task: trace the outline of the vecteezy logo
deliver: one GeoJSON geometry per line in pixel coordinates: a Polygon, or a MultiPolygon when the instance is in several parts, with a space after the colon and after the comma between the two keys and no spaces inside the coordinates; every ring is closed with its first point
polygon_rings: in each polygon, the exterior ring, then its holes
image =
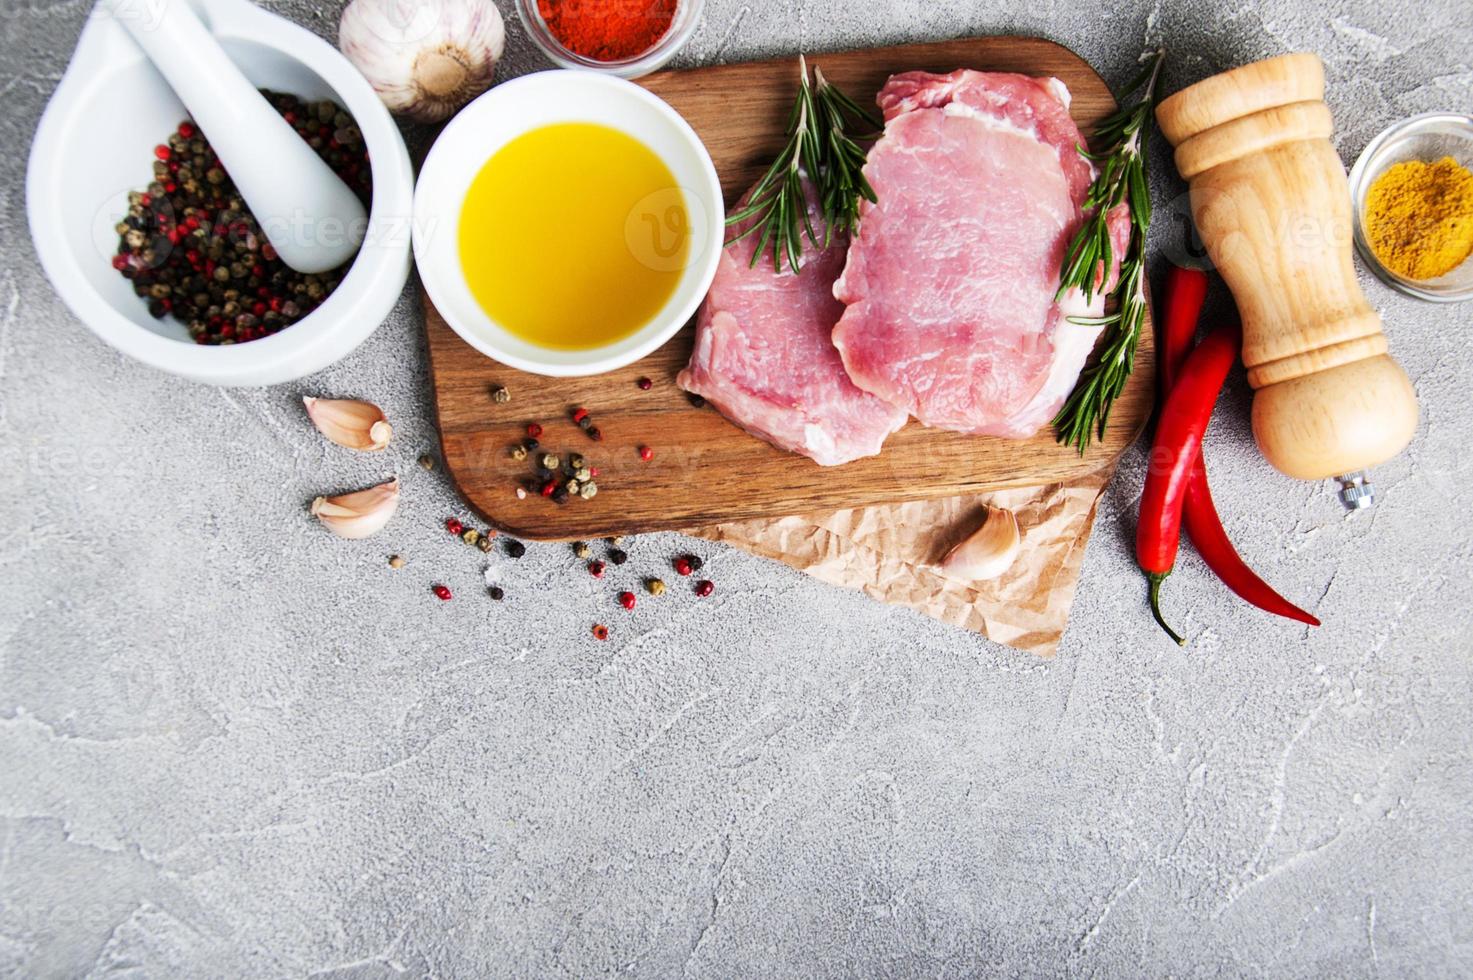
{"type": "Polygon", "coordinates": [[[679,188],[666,188],[647,195],[634,205],[626,217],[624,233],[627,248],[637,261],[654,271],[673,272],[682,270],[700,257],[710,220],[694,196],[679,188]]]}

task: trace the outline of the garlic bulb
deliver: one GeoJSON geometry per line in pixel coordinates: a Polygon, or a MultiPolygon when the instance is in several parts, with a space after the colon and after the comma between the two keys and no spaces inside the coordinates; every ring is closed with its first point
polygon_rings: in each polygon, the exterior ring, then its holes
{"type": "Polygon", "coordinates": [[[1018,523],[1012,512],[999,508],[989,508],[982,525],[969,537],[954,547],[941,562],[940,571],[949,577],[972,581],[996,578],[1010,566],[1020,549],[1021,539],[1018,523]]]}
{"type": "Polygon", "coordinates": [[[385,483],[368,489],[331,497],[316,497],[312,503],[311,511],[329,530],[341,537],[351,539],[367,538],[382,529],[397,510],[399,499],[399,482],[397,477],[385,483]]]}
{"type": "Polygon", "coordinates": [[[325,437],[334,443],[347,448],[368,451],[381,450],[387,446],[392,434],[392,429],[381,409],[372,403],[352,400],[322,399],[306,396],[303,401],[311,421],[325,437]]]}
{"type": "Polygon", "coordinates": [[[501,14],[491,0],[352,0],[342,13],[339,30],[340,49],[370,83],[390,111],[425,123],[443,120],[491,86],[494,68],[504,49],[505,30],[501,14]]]}

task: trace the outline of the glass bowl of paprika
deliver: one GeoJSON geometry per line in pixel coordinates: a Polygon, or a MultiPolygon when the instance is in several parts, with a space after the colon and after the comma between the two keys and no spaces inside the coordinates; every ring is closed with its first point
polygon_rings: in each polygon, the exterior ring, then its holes
{"type": "Polygon", "coordinates": [[[1392,125],[1368,144],[1350,171],[1355,243],[1363,260],[1384,283],[1403,293],[1429,301],[1456,302],[1473,298],[1473,116],[1458,113],[1440,112],[1418,115],[1392,125]]]}
{"type": "Polygon", "coordinates": [[[516,10],[529,36],[548,58],[561,67],[596,71],[634,79],[659,69],[684,46],[700,22],[704,0],[624,0],[618,3],[590,2],[579,0],[517,0],[516,10]]]}

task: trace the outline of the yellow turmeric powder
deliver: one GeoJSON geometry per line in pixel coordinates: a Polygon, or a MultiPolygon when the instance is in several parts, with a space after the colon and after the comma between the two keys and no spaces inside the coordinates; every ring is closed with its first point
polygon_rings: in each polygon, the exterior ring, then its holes
{"type": "Polygon", "coordinates": [[[1462,264],[1473,250],[1473,173],[1449,156],[1435,162],[1407,161],[1392,166],[1375,179],[1367,195],[1365,222],[1368,240],[1375,255],[1388,269],[1406,279],[1425,280],[1440,277],[1462,264]]]}

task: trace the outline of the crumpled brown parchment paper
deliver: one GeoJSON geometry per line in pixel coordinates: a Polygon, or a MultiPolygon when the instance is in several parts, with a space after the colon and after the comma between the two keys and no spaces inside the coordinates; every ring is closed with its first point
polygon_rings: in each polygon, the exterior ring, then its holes
{"type": "Polygon", "coordinates": [[[1072,484],[1004,490],[981,495],[851,509],[823,514],[721,524],[688,532],[779,560],[831,584],[860,589],[880,601],[909,607],[932,617],[979,632],[996,642],[1043,656],[1052,656],[1063,635],[1100,496],[1114,467],[1072,484]],[[1022,532],[1022,547],[1012,566],[997,579],[983,582],[961,582],[941,575],[934,567],[952,546],[979,527],[988,505],[1013,510],[1022,532]]]}

